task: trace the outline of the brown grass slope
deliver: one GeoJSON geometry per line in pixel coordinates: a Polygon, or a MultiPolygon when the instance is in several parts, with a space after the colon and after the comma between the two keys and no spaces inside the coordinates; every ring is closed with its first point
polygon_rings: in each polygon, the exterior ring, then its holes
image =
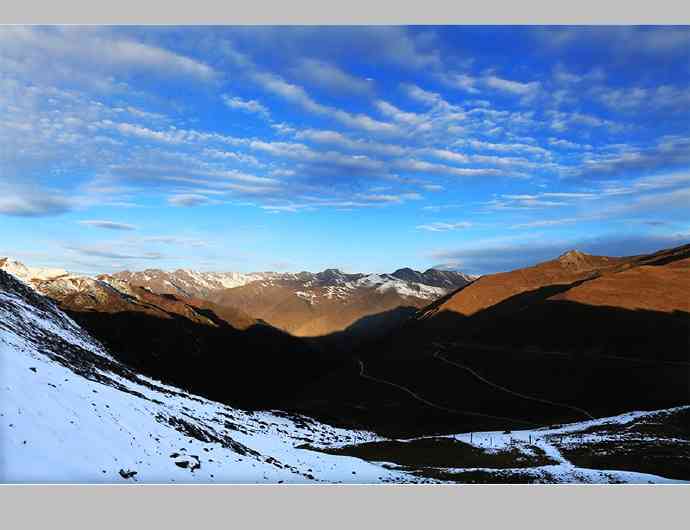
{"type": "Polygon", "coordinates": [[[317,337],[343,331],[365,317],[389,312],[401,307],[409,307],[422,308],[426,301],[412,297],[403,297],[392,290],[380,292],[373,288],[362,287],[350,292],[346,298],[330,297],[325,295],[327,287],[310,289],[318,301],[314,303],[307,299],[295,295],[302,288],[301,284],[285,282],[267,287],[257,283],[251,283],[247,285],[217,292],[210,297],[216,304],[228,307],[235,307],[294,335],[301,337],[317,337]]]}
{"type": "MultiPolygon", "coordinates": [[[[658,346],[666,346],[674,351],[673,355],[667,350],[663,355],[668,358],[687,359],[687,340],[685,322],[690,311],[690,244],[648,255],[619,258],[586,255],[576,251],[568,252],[556,259],[527,268],[483,277],[441,301],[424,309],[392,341],[392,355],[398,350],[415,355],[410,347],[398,348],[398,343],[410,343],[415,347],[433,342],[445,342],[510,348],[523,347],[538,349],[558,347],[570,352],[583,352],[585,337],[596,351],[627,355],[632,341],[625,338],[653,335],[658,346]],[[662,322],[655,334],[649,324],[662,322]],[[641,324],[642,328],[635,331],[633,324],[641,324]]],[[[645,340],[633,348],[640,356],[650,340],[645,340]]]]}

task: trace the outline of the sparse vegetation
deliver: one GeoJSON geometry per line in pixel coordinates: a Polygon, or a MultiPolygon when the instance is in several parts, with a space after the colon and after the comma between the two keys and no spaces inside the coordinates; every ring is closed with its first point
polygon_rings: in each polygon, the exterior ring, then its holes
{"type": "Polygon", "coordinates": [[[352,456],[374,462],[390,462],[416,470],[425,467],[466,468],[482,467],[499,469],[536,467],[558,463],[546,455],[539,447],[523,445],[505,450],[487,450],[447,437],[431,437],[407,441],[389,441],[371,442],[335,448],[320,448],[307,445],[299,446],[302,448],[337,455],[352,456]]]}

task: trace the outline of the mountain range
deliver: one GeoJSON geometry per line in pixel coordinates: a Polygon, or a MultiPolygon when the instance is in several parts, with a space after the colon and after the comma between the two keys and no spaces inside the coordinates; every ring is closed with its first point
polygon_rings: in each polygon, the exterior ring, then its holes
{"type": "Polygon", "coordinates": [[[347,274],[333,268],[317,273],[274,273],[203,272],[181,269],[170,272],[154,269],[135,272],[126,271],[90,277],[72,274],[58,269],[32,268],[6,258],[0,258],[0,267],[24,280],[41,292],[61,301],[65,306],[77,310],[96,304],[100,306],[116,305],[117,292],[133,296],[142,289],[158,295],[170,295],[181,300],[193,300],[195,305],[213,304],[223,307],[230,324],[246,328],[255,318],[298,337],[318,337],[338,333],[338,343],[342,344],[382,335],[428,303],[473,281],[476,277],[457,272],[428,269],[422,273],[405,267],[390,274],[347,274]]]}

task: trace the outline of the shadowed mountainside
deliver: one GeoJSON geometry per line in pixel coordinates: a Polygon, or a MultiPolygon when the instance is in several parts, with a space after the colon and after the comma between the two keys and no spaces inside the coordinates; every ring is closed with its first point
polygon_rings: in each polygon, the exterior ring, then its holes
{"type": "Polygon", "coordinates": [[[210,310],[201,308],[200,313],[214,322],[213,326],[202,324],[175,314],[163,317],[132,311],[106,313],[95,311],[66,311],[75,321],[105,344],[117,359],[145,374],[215,400],[250,408],[277,408],[300,387],[329,371],[334,365],[303,341],[265,324],[254,324],[245,329],[234,328],[210,310]]]}
{"type": "Polygon", "coordinates": [[[312,337],[304,337],[303,339],[323,351],[328,353],[329,357],[336,358],[349,358],[353,351],[372,341],[379,340],[400,327],[407,321],[417,314],[418,308],[411,306],[398,306],[392,309],[373,314],[369,314],[358,319],[341,331],[337,331],[324,335],[312,337]]]}
{"type": "Polygon", "coordinates": [[[32,281],[34,288],[56,300],[60,307],[91,334],[106,345],[117,359],[147,375],[219,401],[250,407],[277,407],[299,387],[331,370],[334,365],[306,342],[268,325],[235,308],[220,306],[204,300],[170,294],[156,294],[147,289],[106,277],[97,280],[79,277],[56,281],[32,281]]]}
{"type": "Polygon", "coordinates": [[[362,346],[350,366],[307,388],[294,407],[337,421],[346,417],[358,425],[367,425],[394,436],[523,426],[529,424],[584,420],[588,415],[601,416],[636,409],[659,408],[690,403],[690,364],[688,344],[690,333],[690,245],[648,255],[614,259],[569,252],[555,260],[526,269],[486,276],[433,303],[383,339],[362,346]]]}

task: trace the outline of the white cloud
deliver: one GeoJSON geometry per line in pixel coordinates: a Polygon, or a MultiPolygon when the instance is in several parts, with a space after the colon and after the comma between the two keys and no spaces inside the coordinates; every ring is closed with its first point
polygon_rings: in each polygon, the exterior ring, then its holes
{"type": "Polygon", "coordinates": [[[172,196],[168,198],[168,203],[174,206],[185,207],[191,207],[212,204],[213,201],[206,196],[202,195],[194,194],[178,194],[172,196]]]}
{"type": "Polygon", "coordinates": [[[264,205],[260,206],[260,208],[269,212],[270,213],[280,213],[284,212],[293,213],[297,213],[301,211],[314,209],[310,205],[292,204],[288,204],[286,205],[264,205]]]}
{"type": "Polygon", "coordinates": [[[79,224],[112,230],[122,230],[127,231],[136,230],[136,226],[129,224],[110,221],[104,220],[84,220],[79,222],[79,224]]]}
{"type": "Polygon", "coordinates": [[[216,159],[233,161],[257,167],[264,167],[264,164],[260,162],[257,158],[251,155],[244,153],[211,148],[203,148],[202,154],[205,156],[216,159]]]}
{"type": "Polygon", "coordinates": [[[684,26],[669,27],[623,26],[587,26],[589,27],[535,28],[532,33],[538,39],[541,46],[559,51],[567,48],[581,50],[587,47],[594,48],[607,64],[611,62],[612,57],[619,61],[631,60],[638,61],[643,58],[654,60],[660,58],[666,59],[670,56],[678,55],[687,59],[687,51],[690,44],[690,34],[684,26]]]}
{"type": "Polygon", "coordinates": [[[631,87],[614,89],[602,86],[593,88],[591,92],[596,99],[611,109],[619,112],[638,111],[649,111],[649,109],[686,111],[690,105],[690,87],[678,87],[670,85],[661,85],[653,88],[631,87]]]}
{"type": "Polygon", "coordinates": [[[32,195],[3,195],[0,199],[0,214],[24,217],[31,217],[50,216],[64,213],[70,210],[73,206],[71,202],[61,197],[40,196],[32,195]]]}
{"type": "Polygon", "coordinates": [[[357,195],[357,198],[370,202],[379,203],[377,202],[386,203],[401,203],[410,200],[420,200],[424,197],[417,193],[402,193],[400,194],[361,194],[357,195]]]}
{"type": "Polygon", "coordinates": [[[265,72],[254,72],[252,78],[266,90],[302,107],[306,110],[315,114],[327,116],[349,127],[366,130],[370,132],[381,133],[398,133],[397,127],[392,124],[376,120],[364,114],[353,114],[337,108],[321,104],[315,101],[301,86],[289,83],[277,75],[265,72]]]}
{"type": "Polygon", "coordinates": [[[397,160],[395,166],[400,169],[406,171],[426,173],[445,174],[459,176],[494,176],[503,175],[504,171],[492,168],[461,168],[440,164],[436,164],[416,159],[407,159],[405,160],[397,160]]]}
{"type": "Polygon", "coordinates": [[[306,140],[321,144],[333,145],[346,150],[372,153],[385,156],[403,156],[407,150],[403,147],[392,143],[385,143],[356,139],[354,139],[340,132],[329,130],[306,129],[295,132],[295,138],[299,140],[306,140]]]}
{"type": "Polygon", "coordinates": [[[402,87],[410,98],[418,101],[428,106],[434,106],[440,104],[445,103],[442,97],[437,93],[425,90],[418,86],[413,84],[403,84],[402,87]]]}
{"type": "Polygon", "coordinates": [[[382,114],[391,118],[395,121],[414,126],[420,124],[425,120],[423,116],[412,112],[406,112],[383,100],[376,101],[376,106],[382,114]]]}
{"type": "Polygon", "coordinates": [[[471,94],[477,94],[481,92],[480,87],[482,87],[522,97],[523,101],[528,101],[535,97],[541,90],[541,84],[539,81],[523,82],[507,79],[491,74],[476,76],[467,74],[449,73],[444,73],[439,75],[440,80],[444,83],[449,86],[471,94]]]}
{"type": "Polygon", "coordinates": [[[456,142],[456,145],[466,145],[476,150],[482,150],[500,152],[522,152],[546,158],[551,157],[551,152],[547,149],[538,145],[519,143],[514,143],[510,142],[502,143],[489,142],[478,140],[463,140],[456,142]]]}
{"type": "Polygon", "coordinates": [[[441,159],[446,160],[453,162],[463,163],[467,163],[470,159],[465,154],[443,149],[431,149],[427,152],[433,156],[441,159]]]}
{"type": "Polygon", "coordinates": [[[262,104],[256,100],[245,100],[236,96],[230,96],[225,93],[222,97],[224,104],[232,109],[236,109],[251,113],[257,114],[267,119],[270,118],[270,111],[262,104]]]}
{"type": "Polygon", "coordinates": [[[525,83],[506,79],[491,75],[483,79],[485,85],[490,88],[520,96],[529,98],[535,96],[539,91],[541,87],[540,82],[536,81],[525,83]]]}
{"type": "Polygon", "coordinates": [[[658,170],[690,164],[690,139],[680,136],[659,138],[657,145],[638,147],[623,145],[612,152],[591,152],[583,161],[582,165],[575,170],[574,175],[591,174],[615,174],[658,170]]]}
{"type": "Polygon", "coordinates": [[[581,219],[575,218],[562,218],[564,219],[545,220],[535,221],[523,223],[515,224],[510,227],[512,229],[539,228],[575,223],[581,219]]]}
{"type": "Polygon", "coordinates": [[[142,241],[149,243],[159,243],[169,245],[174,245],[194,247],[196,248],[209,246],[208,242],[200,239],[175,236],[151,236],[142,238],[142,241]]]}
{"type": "Polygon", "coordinates": [[[347,60],[353,57],[365,57],[375,65],[394,65],[408,69],[435,69],[443,66],[434,31],[417,29],[413,31],[403,26],[382,26],[341,26],[335,27],[313,26],[292,26],[236,27],[232,29],[232,40],[239,45],[271,55],[279,62],[287,64],[294,61],[296,57],[309,57],[316,60],[329,61],[347,60]]]}
{"type": "Polygon", "coordinates": [[[586,144],[582,145],[565,139],[559,138],[550,137],[548,140],[548,144],[552,146],[567,149],[579,150],[580,149],[591,149],[592,146],[586,144]]]}
{"type": "Polygon", "coordinates": [[[478,78],[465,74],[448,73],[441,75],[441,80],[448,85],[471,94],[476,94],[481,91],[477,88],[478,82],[478,78]]]}
{"type": "Polygon", "coordinates": [[[372,92],[373,88],[373,83],[350,74],[344,71],[334,64],[325,61],[307,58],[304,58],[299,61],[296,67],[292,68],[291,71],[296,77],[331,91],[358,94],[367,94],[372,92]]]}
{"type": "Polygon", "coordinates": [[[452,231],[470,228],[472,225],[472,223],[466,222],[456,222],[452,223],[442,222],[434,222],[434,223],[419,225],[415,228],[422,230],[436,232],[452,231]]]}
{"type": "Polygon", "coordinates": [[[116,250],[115,244],[100,244],[98,245],[89,245],[85,246],[75,245],[65,245],[67,249],[89,257],[104,258],[118,260],[160,260],[166,258],[160,252],[140,251],[133,252],[116,250]]]}
{"type": "Polygon", "coordinates": [[[166,49],[119,36],[108,29],[71,26],[56,27],[5,26],[0,29],[0,57],[4,58],[3,67],[26,76],[33,81],[44,79],[76,82],[83,81],[92,87],[101,85],[104,89],[116,87],[118,83],[108,77],[114,75],[127,76],[133,73],[142,72],[169,77],[182,77],[204,82],[214,81],[218,77],[213,68],[197,60],[166,49]]]}
{"type": "Polygon", "coordinates": [[[592,128],[606,128],[612,132],[619,132],[624,128],[621,124],[590,114],[579,112],[565,112],[550,110],[545,113],[550,122],[550,126],[553,130],[561,132],[571,129],[574,126],[580,126],[592,128]]]}
{"type": "Polygon", "coordinates": [[[548,208],[568,206],[568,202],[560,201],[545,200],[537,195],[504,195],[499,199],[493,199],[485,202],[485,206],[488,211],[513,210],[526,210],[548,208]]]}

